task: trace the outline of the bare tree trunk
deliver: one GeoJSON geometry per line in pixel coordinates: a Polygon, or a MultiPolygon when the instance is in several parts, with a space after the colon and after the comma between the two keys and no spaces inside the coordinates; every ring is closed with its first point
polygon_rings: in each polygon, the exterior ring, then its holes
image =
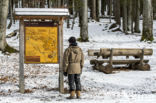
{"type": "Polygon", "coordinates": [[[7,20],[8,10],[9,0],[0,0],[0,50],[2,50],[3,51],[7,45],[6,41],[6,37],[5,39],[6,35],[6,30],[7,20]]]}
{"type": "Polygon", "coordinates": [[[99,18],[101,15],[101,8],[102,0],[98,0],[99,10],[99,18]]]}
{"type": "Polygon", "coordinates": [[[106,8],[106,0],[102,0],[102,2],[101,13],[104,17],[105,14],[106,8]]]}
{"type": "Polygon", "coordinates": [[[58,4],[59,9],[61,6],[61,0],[57,0],[58,4]]]}
{"type": "Polygon", "coordinates": [[[143,29],[141,41],[153,41],[154,40],[153,35],[153,11],[152,4],[152,0],[143,0],[143,7],[144,5],[143,10],[143,29]]]}
{"type": "Polygon", "coordinates": [[[140,27],[139,29],[140,25],[140,0],[136,0],[136,9],[135,22],[134,32],[139,33],[140,33],[140,27]]]}
{"type": "Polygon", "coordinates": [[[73,10],[73,16],[75,13],[75,0],[72,0],[72,10],[73,8],[72,12],[73,10]]]}
{"type": "MultiPolygon", "coordinates": [[[[34,3],[34,8],[38,8],[39,6],[39,0],[35,0],[34,3]]],[[[50,0],[50,1],[51,1],[52,0],[50,0]]]]}
{"type": "Polygon", "coordinates": [[[51,0],[47,0],[48,6],[48,8],[50,8],[51,2],[51,0]]]}
{"type": "Polygon", "coordinates": [[[23,0],[23,5],[22,3],[23,8],[28,8],[28,0],[23,0]]]}
{"type": "Polygon", "coordinates": [[[123,29],[124,33],[127,33],[127,27],[128,29],[127,24],[127,20],[128,22],[127,17],[127,0],[123,0],[123,29]]]}
{"type": "Polygon", "coordinates": [[[35,8],[35,0],[31,0],[31,2],[29,2],[29,3],[31,7],[31,8],[35,8]]]}
{"type": "Polygon", "coordinates": [[[25,0],[22,0],[22,8],[25,8],[26,7],[25,2],[25,0]]]}
{"type": "Polygon", "coordinates": [[[131,30],[133,26],[132,15],[132,8],[133,4],[132,6],[132,0],[128,0],[128,30],[131,31],[133,30],[131,30]]]}
{"type": "MultiPolygon", "coordinates": [[[[79,11],[79,27],[83,26],[82,25],[82,6],[80,7],[78,13],[79,11]]],[[[80,29],[80,33],[81,35],[81,30],[83,29],[80,29]]],[[[83,3],[82,0],[81,1],[81,3],[83,3]]]]}
{"type": "Polygon", "coordinates": [[[73,8],[72,5],[73,7],[72,3],[73,5],[73,0],[68,0],[68,6],[70,14],[73,15],[73,8]]]}
{"type": "Polygon", "coordinates": [[[9,8],[10,14],[10,22],[7,28],[10,29],[12,25],[13,17],[13,11],[12,2],[13,4],[12,0],[9,0],[9,6],[10,10],[9,8]]]}
{"type": "Polygon", "coordinates": [[[153,4],[153,17],[156,21],[156,0],[152,0],[153,4]]]}
{"type": "Polygon", "coordinates": [[[100,22],[99,21],[99,2],[98,4],[99,0],[96,0],[96,21],[100,22]]]}
{"type": "Polygon", "coordinates": [[[40,0],[40,8],[45,8],[45,1],[44,0],[40,0]]]}
{"type": "Polygon", "coordinates": [[[96,0],[92,0],[92,19],[97,20],[96,15],[96,0]]]}
{"type": "Polygon", "coordinates": [[[31,8],[33,7],[32,2],[32,0],[28,0],[28,7],[31,8]]]}
{"type": "Polygon", "coordinates": [[[14,0],[15,6],[15,8],[18,8],[18,0],[14,0]]]}
{"type": "MultiPolygon", "coordinates": [[[[132,26],[133,24],[134,26],[136,15],[136,0],[133,0],[132,3],[133,7],[132,5],[132,26]]],[[[135,27],[133,26],[131,28],[131,32],[134,33],[134,31],[135,27]]],[[[142,1],[143,1],[144,0],[142,0],[142,1]]]]}
{"type": "Polygon", "coordinates": [[[110,13],[109,12],[110,16],[110,24],[111,22],[112,10],[112,0],[108,1],[110,2],[109,7],[109,11],[110,13]]]}
{"type": "MultiPolygon", "coordinates": [[[[67,20],[67,28],[70,28],[70,17],[68,17],[67,20]]],[[[69,0],[67,0],[67,8],[69,5],[69,0]]]]}
{"type": "Polygon", "coordinates": [[[94,18],[92,16],[92,0],[88,0],[88,7],[90,11],[90,12],[89,15],[90,13],[90,18],[94,18]]]}
{"type": "Polygon", "coordinates": [[[65,7],[63,6],[65,6],[64,3],[65,5],[65,0],[61,0],[61,6],[65,7]]]}
{"type": "Polygon", "coordinates": [[[24,0],[21,0],[21,3],[23,9],[24,7],[24,0]]]}
{"type": "Polygon", "coordinates": [[[81,21],[82,25],[81,23],[81,29],[80,27],[81,31],[80,36],[83,42],[89,41],[88,40],[88,1],[86,0],[81,0],[83,4],[82,5],[82,23],[81,21]]]}
{"type": "Polygon", "coordinates": [[[18,2],[19,5],[19,8],[22,8],[22,0],[19,0],[19,4],[18,2]]]}
{"type": "Polygon", "coordinates": [[[114,10],[115,20],[118,25],[121,25],[120,14],[120,0],[114,0],[115,4],[114,2],[115,7],[114,10]]]}
{"type": "Polygon", "coordinates": [[[107,9],[106,12],[107,10],[107,15],[110,15],[110,0],[106,0],[106,5],[107,9]]]}
{"type": "Polygon", "coordinates": [[[75,5],[75,1],[73,0],[72,4],[73,10],[73,18],[72,25],[71,29],[73,30],[75,22],[76,14],[75,5]]]}

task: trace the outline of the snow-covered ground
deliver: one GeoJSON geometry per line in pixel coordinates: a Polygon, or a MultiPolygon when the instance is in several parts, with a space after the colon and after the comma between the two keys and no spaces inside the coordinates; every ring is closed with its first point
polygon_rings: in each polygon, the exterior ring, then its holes
{"type": "MultiPolygon", "coordinates": [[[[78,43],[80,47],[82,47],[83,51],[85,55],[85,64],[83,69],[83,73],[81,77],[82,85],[82,99],[67,100],[66,98],[70,94],[60,94],[58,91],[58,64],[48,64],[45,65],[41,64],[33,64],[29,65],[25,64],[25,87],[28,93],[22,94],[18,92],[19,88],[18,87],[18,72],[19,68],[18,63],[19,58],[18,54],[4,55],[0,52],[0,103],[155,103],[156,101],[156,41],[156,21],[154,21],[154,36],[155,40],[154,43],[149,44],[145,42],[140,42],[141,34],[130,35],[126,35],[120,32],[112,32],[104,28],[109,24],[109,20],[104,19],[99,22],[89,22],[89,36],[90,42],[82,43],[78,43]],[[98,49],[101,48],[152,48],[154,52],[152,56],[147,58],[151,59],[149,63],[151,66],[151,71],[118,71],[113,74],[106,74],[93,70],[89,62],[93,57],[88,57],[87,53],[88,49],[98,49]]],[[[78,22],[76,19],[76,23],[73,30],[66,28],[66,22],[64,25],[64,49],[68,47],[68,43],[67,41],[70,36],[74,36],[78,38],[80,29],[78,26],[78,22]]],[[[18,49],[19,46],[18,37],[12,37],[6,41],[12,46],[18,49]]],[[[15,23],[10,30],[7,30],[7,34],[16,29],[18,29],[18,22],[15,23]]],[[[67,79],[65,76],[64,83],[65,89],[68,89],[67,79]]]]}

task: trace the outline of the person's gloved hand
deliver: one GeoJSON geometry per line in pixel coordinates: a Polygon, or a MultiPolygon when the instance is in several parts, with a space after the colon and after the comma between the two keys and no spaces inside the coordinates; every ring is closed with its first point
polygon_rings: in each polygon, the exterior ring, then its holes
{"type": "Polygon", "coordinates": [[[63,76],[67,76],[67,72],[62,73],[65,75],[63,76]]]}

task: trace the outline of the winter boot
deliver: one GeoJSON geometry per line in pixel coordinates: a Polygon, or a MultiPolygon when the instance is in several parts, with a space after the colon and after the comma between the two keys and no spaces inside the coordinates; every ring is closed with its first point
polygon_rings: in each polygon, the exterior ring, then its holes
{"type": "Polygon", "coordinates": [[[75,97],[75,91],[71,91],[70,94],[69,98],[68,96],[67,99],[74,99],[75,97]]]}
{"type": "Polygon", "coordinates": [[[80,91],[76,91],[77,99],[78,99],[82,98],[80,97],[81,93],[80,91]]]}

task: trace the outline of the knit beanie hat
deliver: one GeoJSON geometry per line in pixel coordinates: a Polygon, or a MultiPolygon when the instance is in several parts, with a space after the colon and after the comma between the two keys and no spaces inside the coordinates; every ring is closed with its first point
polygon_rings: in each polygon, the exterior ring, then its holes
{"type": "Polygon", "coordinates": [[[76,38],[75,37],[71,37],[68,39],[69,43],[76,43],[76,38]]]}

